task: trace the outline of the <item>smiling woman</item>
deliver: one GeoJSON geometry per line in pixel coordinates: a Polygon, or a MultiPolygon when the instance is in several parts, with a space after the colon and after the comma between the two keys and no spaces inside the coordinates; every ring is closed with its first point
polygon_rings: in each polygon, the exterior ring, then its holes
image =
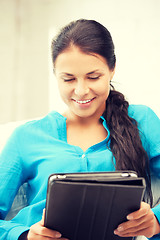
{"type": "Polygon", "coordinates": [[[61,96],[63,100],[67,105],[69,110],[67,111],[66,116],[68,120],[71,115],[77,118],[77,116],[81,117],[85,117],[85,121],[89,120],[89,124],[94,121],[95,118],[99,120],[99,116],[101,116],[105,109],[106,101],[108,97],[110,89],[110,82],[114,74],[114,69],[110,70],[107,63],[105,58],[97,54],[86,54],[81,51],[78,47],[73,46],[69,47],[56,58],[55,67],[55,74],[58,80],[59,89],[61,96]]]}
{"type": "Polygon", "coordinates": [[[47,180],[50,174],[54,173],[77,172],[96,172],[122,170],[132,170],[137,172],[138,176],[143,177],[146,181],[146,191],[139,210],[126,216],[127,221],[122,223],[114,230],[114,234],[120,236],[115,239],[123,239],[143,235],[147,237],[153,237],[160,232],[160,204],[152,208],[152,197],[150,173],[151,171],[156,177],[160,177],[160,120],[151,109],[145,106],[137,105],[129,105],[123,94],[115,90],[110,82],[114,76],[116,60],[112,38],[108,30],[101,24],[93,20],[80,19],[71,23],[62,29],[61,31],[52,42],[52,56],[54,72],[57,79],[60,93],[63,100],[67,106],[67,110],[62,114],[54,111],[50,113],[42,119],[29,122],[17,129],[13,134],[2,152],[0,160],[0,180],[3,184],[0,185],[0,230],[1,240],[18,239],[25,239],[32,240],[41,239],[43,240],[60,238],[64,240],[68,236],[63,236],[58,232],[44,227],[44,214],[42,218],[42,213],[45,205],[47,186],[47,180]],[[20,186],[27,182],[29,186],[27,193],[28,206],[22,209],[13,220],[7,222],[4,220],[16,194],[20,186]]]}

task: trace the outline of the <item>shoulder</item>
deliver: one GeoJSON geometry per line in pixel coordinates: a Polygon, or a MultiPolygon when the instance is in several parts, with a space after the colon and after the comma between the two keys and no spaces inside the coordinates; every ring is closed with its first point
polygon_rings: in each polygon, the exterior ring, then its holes
{"type": "Polygon", "coordinates": [[[159,118],[151,108],[144,105],[130,105],[128,109],[128,112],[129,116],[137,121],[139,130],[143,133],[144,133],[147,138],[153,138],[155,135],[155,138],[159,139],[160,133],[160,120],[159,118]]]}
{"type": "Polygon", "coordinates": [[[128,113],[131,117],[134,116],[143,116],[149,111],[147,110],[151,110],[148,106],[144,105],[136,105],[132,104],[130,105],[129,105],[128,109],[128,113]]]}
{"type": "Polygon", "coordinates": [[[149,120],[152,119],[152,121],[159,121],[159,118],[158,117],[153,110],[149,107],[145,105],[135,105],[131,104],[133,105],[129,105],[128,109],[128,113],[130,117],[134,118],[137,122],[144,122],[149,120]]]}
{"type": "Polygon", "coordinates": [[[56,136],[57,134],[57,132],[61,127],[63,123],[64,125],[65,119],[62,115],[55,111],[53,111],[51,112],[45,116],[39,119],[29,121],[21,125],[15,129],[14,134],[15,135],[20,135],[24,137],[30,135],[34,136],[35,135],[38,137],[40,134],[41,136],[44,134],[46,135],[51,134],[56,136]]]}
{"type": "Polygon", "coordinates": [[[156,151],[159,155],[160,147],[160,120],[159,118],[152,109],[146,106],[142,105],[130,105],[128,109],[128,112],[129,116],[133,118],[137,121],[139,130],[140,130],[140,134],[143,142],[145,141],[149,143],[150,147],[150,156],[151,155],[153,156],[156,151]],[[151,154],[152,151],[153,153],[151,154]]]}

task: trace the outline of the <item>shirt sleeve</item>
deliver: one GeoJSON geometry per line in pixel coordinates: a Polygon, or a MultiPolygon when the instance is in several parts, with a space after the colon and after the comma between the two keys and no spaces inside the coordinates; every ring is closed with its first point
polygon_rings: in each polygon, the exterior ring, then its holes
{"type": "MultiPolygon", "coordinates": [[[[142,105],[130,105],[129,110],[129,114],[138,122],[138,126],[143,146],[147,153],[149,158],[150,169],[151,173],[151,179],[153,194],[154,202],[156,202],[159,198],[160,200],[160,120],[159,118],[152,109],[146,106],[142,105]]],[[[152,208],[152,210],[160,224],[160,204],[157,204],[156,206],[152,208]]],[[[153,240],[160,239],[160,234],[159,234],[152,237],[153,240]]]]}
{"type": "MultiPolygon", "coordinates": [[[[150,165],[151,175],[152,185],[153,195],[154,201],[156,198],[156,202],[160,197],[160,120],[156,114],[149,108],[147,109],[146,128],[146,138],[148,149],[147,147],[147,151],[150,161],[150,165]]],[[[152,210],[160,224],[160,204],[159,204],[152,208],[152,210]]],[[[158,239],[160,238],[160,234],[157,235],[151,238],[152,239],[158,239]]]]}
{"type": "Polygon", "coordinates": [[[147,140],[149,144],[149,156],[151,164],[151,170],[153,170],[160,178],[160,120],[156,114],[149,108],[148,109],[147,113],[146,136],[147,140]]]}
{"type": "Polygon", "coordinates": [[[17,223],[11,220],[10,221],[6,221],[4,220],[7,214],[10,209],[16,194],[17,194],[19,188],[23,183],[24,182],[23,175],[23,169],[20,155],[18,149],[17,132],[15,129],[15,131],[9,139],[1,154],[0,155],[0,237],[1,240],[18,239],[22,232],[28,230],[28,226],[23,226],[19,223],[17,223]]]}

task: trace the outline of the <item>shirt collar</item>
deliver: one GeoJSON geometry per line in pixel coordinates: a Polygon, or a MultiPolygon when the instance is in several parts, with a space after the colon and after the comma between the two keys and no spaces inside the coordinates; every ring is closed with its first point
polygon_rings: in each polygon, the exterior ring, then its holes
{"type": "Polygon", "coordinates": [[[107,138],[108,140],[110,136],[110,132],[108,127],[107,124],[106,120],[103,115],[99,118],[102,120],[102,123],[105,129],[107,130],[108,134],[107,138]]]}

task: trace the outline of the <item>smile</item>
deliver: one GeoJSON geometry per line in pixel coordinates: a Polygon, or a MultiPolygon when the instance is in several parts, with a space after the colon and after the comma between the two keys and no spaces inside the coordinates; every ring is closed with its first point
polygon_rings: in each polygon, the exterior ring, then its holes
{"type": "Polygon", "coordinates": [[[76,100],[74,99],[72,100],[79,104],[85,104],[91,102],[94,98],[87,100],[76,100]]]}

